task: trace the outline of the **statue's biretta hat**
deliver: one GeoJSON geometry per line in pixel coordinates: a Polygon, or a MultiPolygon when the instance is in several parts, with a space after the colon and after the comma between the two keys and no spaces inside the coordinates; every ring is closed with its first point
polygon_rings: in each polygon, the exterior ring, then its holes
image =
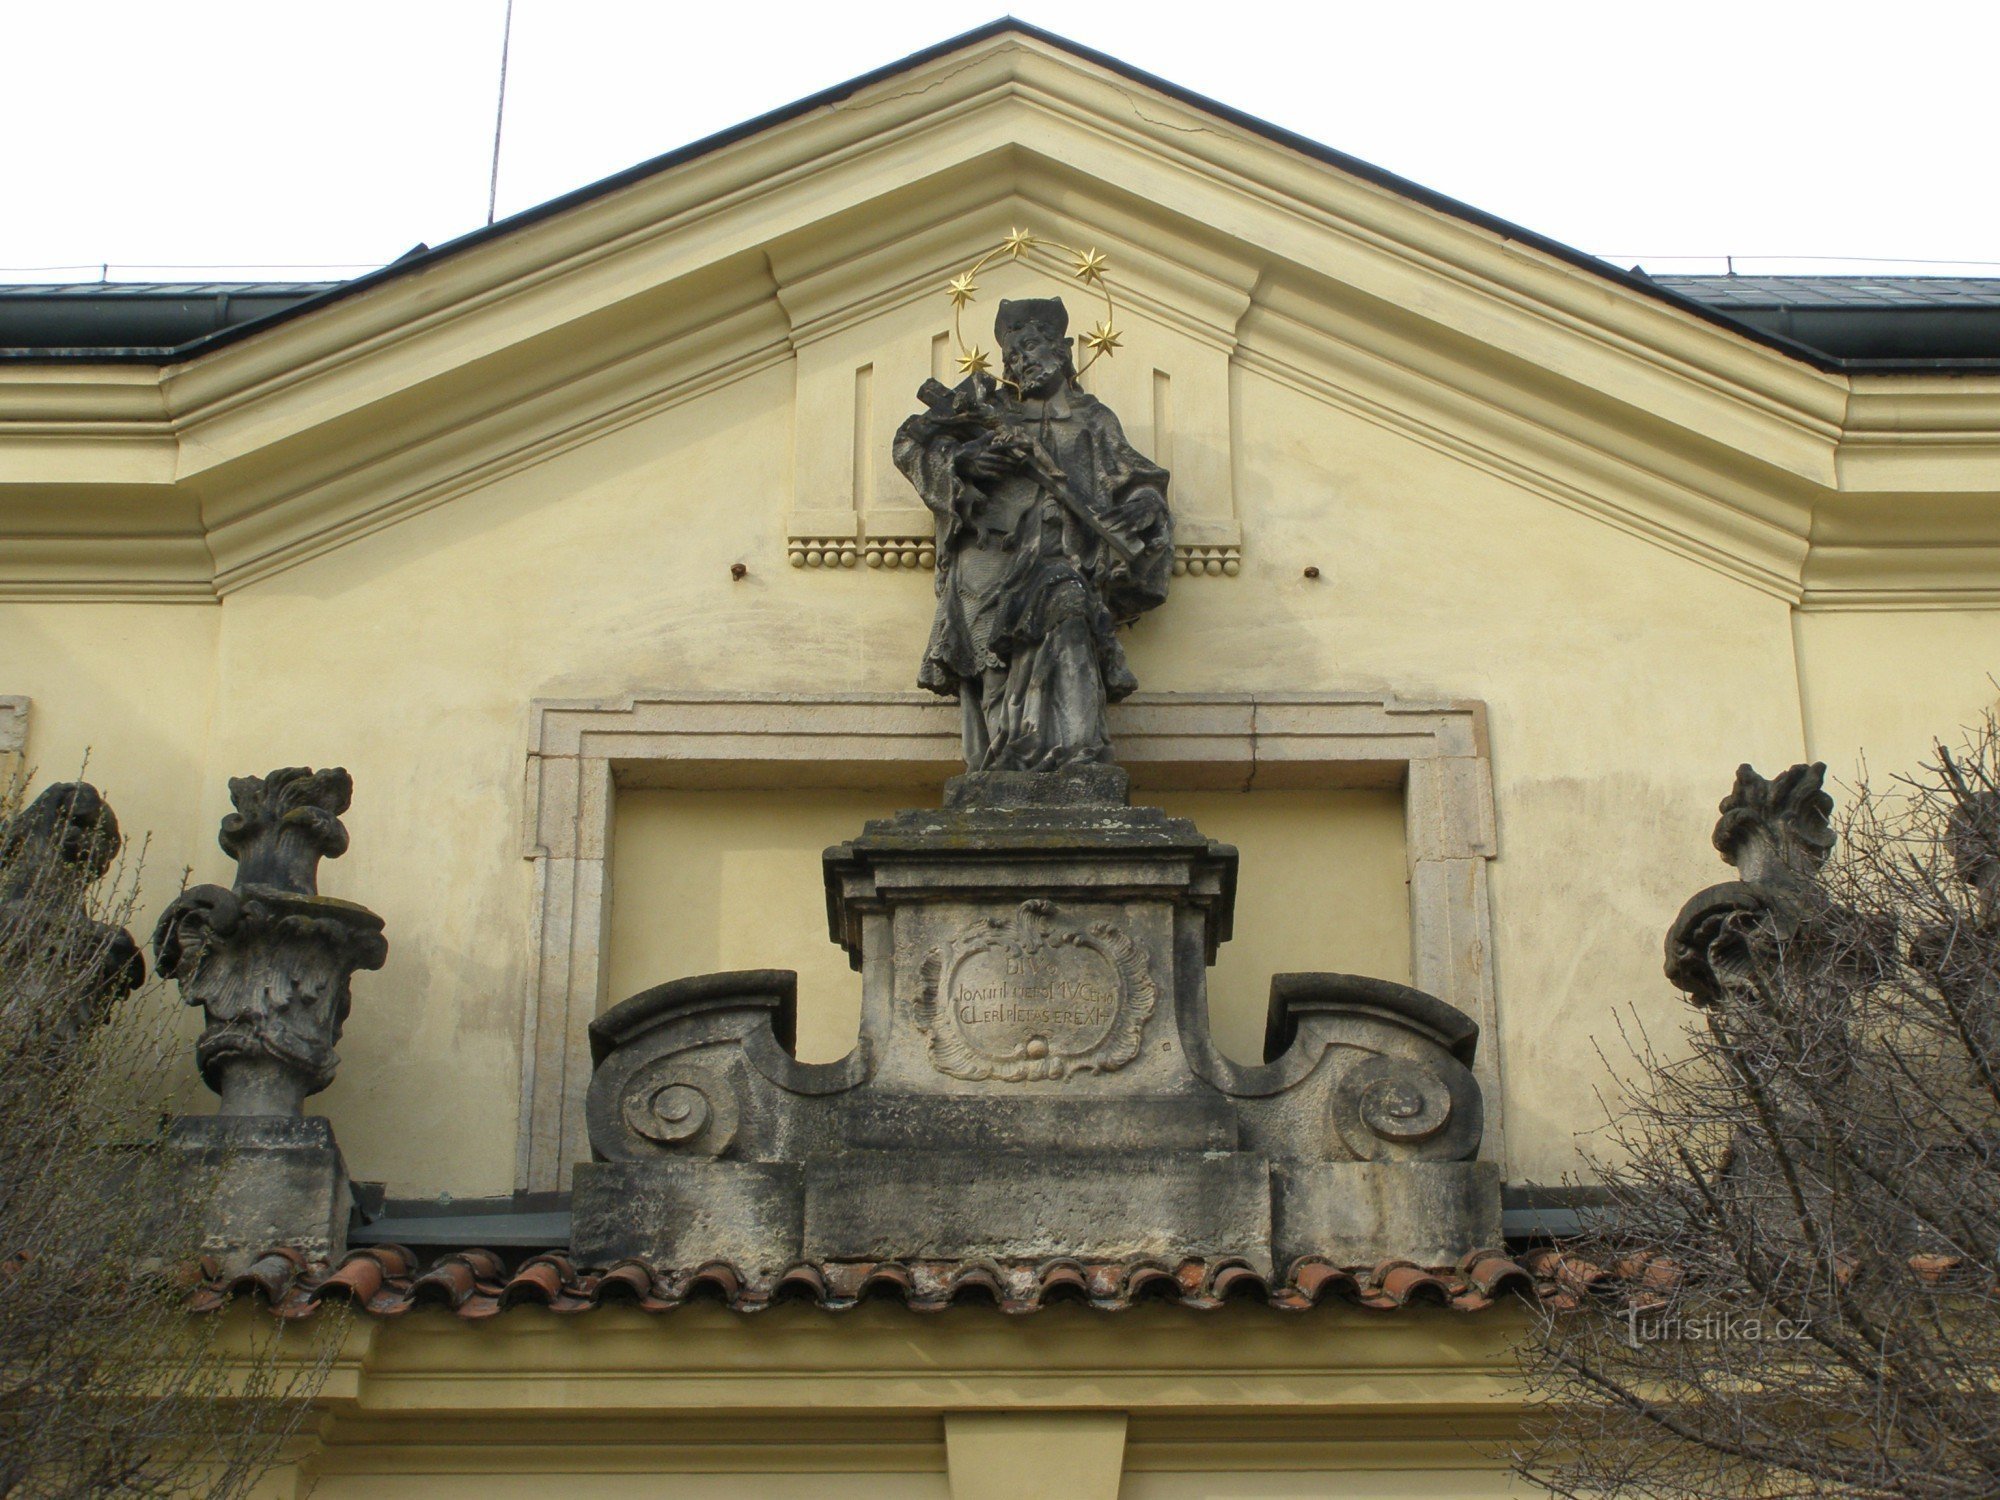
{"type": "Polygon", "coordinates": [[[1054,342],[1062,342],[1067,336],[1068,316],[1066,307],[1060,298],[1030,298],[1014,300],[1003,300],[999,303],[995,324],[995,338],[1004,344],[1014,335],[1030,326],[1038,327],[1054,342]]]}

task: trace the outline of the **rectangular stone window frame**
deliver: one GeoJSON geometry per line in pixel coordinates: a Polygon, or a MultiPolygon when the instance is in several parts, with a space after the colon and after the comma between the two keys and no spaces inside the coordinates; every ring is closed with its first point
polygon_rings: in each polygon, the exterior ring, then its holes
{"type": "MultiPolygon", "coordinates": [[[[521,1037],[522,1066],[517,1188],[541,1192],[565,1187],[572,1162],[588,1158],[583,1106],[591,1070],[587,1027],[604,1006],[611,903],[612,832],[617,789],[933,788],[961,768],[957,706],[925,693],[774,694],[661,692],[590,700],[534,700],[529,707],[524,854],[533,863],[533,915],[521,1037]]],[[[1147,790],[1398,789],[1404,794],[1413,983],[1473,1016],[1482,1029],[1476,1072],[1486,1097],[1484,1156],[1504,1164],[1488,862],[1498,855],[1486,712],[1478,701],[1411,701],[1351,693],[1138,694],[1111,710],[1119,760],[1133,772],[1135,796],[1147,790]]]]}
{"type": "Polygon", "coordinates": [[[0,793],[4,793],[24,771],[30,699],[23,695],[0,695],[0,793]]]}

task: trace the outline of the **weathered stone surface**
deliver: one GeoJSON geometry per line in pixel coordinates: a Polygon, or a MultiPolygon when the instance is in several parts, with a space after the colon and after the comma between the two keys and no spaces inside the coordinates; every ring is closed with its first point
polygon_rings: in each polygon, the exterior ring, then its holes
{"type": "Polygon", "coordinates": [[[1130,774],[1121,767],[1105,764],[1074,766],[1061,771],[1045,772],[1006,770],[969,771],[946,781],[943,802],[945,809],[983,806],[997,808],[1126,806],[1129,802],[1130,774]]]}
{"type": "Polygon", "coordinates": [[[218,1256],[228,1269],[240,1269],[265,1249],[289,1246],[315,1262],[336,1258],[344,1251],[352,1201],[347,1171],[329,1122],[324,1117],[242,1116],[179,1116],[170,1127],[170,1146],[195,1178],[194,1190],[209,1194],[204,1223],[203,1249],[218,1256]]]}
{"type": "Polygon", "coordinates": [[[745,1274],[775,1274],[798,1262],[801,1252],[801,1170],[796,1164],[710,1160],[580,1163],[575,1172],[572,1205],[572,1252],[584,1265],[605,1266],[634,1257],[658,1266],[693,1267],[721,1260],[745,1274]]]}
{"type": "Polygon", "coordinates": [[[1372,1264],[1390,1256],[1427,1266],[1452,1265],[1469,1251],[1502,1244],[1500,1176],[1494,1163],[1467,1161],[1405,1162],[1295,1162],[1274,1162],[1273,1249],[1280,1267],[1308,1255],[1344,1264],[1372,1264]]]}
{"type": "MultiPolygon", "coordinates": [[[[896,438],[896,462],[938,519],[938,608],[919,684],[960,698],[967,772],[945,784],[944,806],[880,819],[825,854],[827,928],[863,975],[860,1043],[843,1063],[806,1069],[790,1056],[793,975],[757,971],[677,980],[623,1002],[591,1026],[595,1071],[585,1107],[596,1163],[577,1170],[575,1250],[588,1261],[634,1254],[688,1269],[714,1257],[770,1267],[797,1250],[813,1261],[1235,1258],[1272,1271],[1272,1163],[1299,1166],[1294,1235],[1361,1257],[1498,1237],[1497,1177],[1398,1179],[1478,1152],[1483,1114],[1471,1064],[1479,1026],[1433,995],[1340,974],[1281,975],[1272,987],[1272,1047],[1260,1069],[1230,1063],[1209,1039],[1206,970],[1231,932],[1237,852],[1157,808],[1130,807],[1130,775],[1111,764],[1106,705],[1133,690],[1115,624],[1163,601],[1173,552],[1164,473],[1126,446],[1115,417],[1074,383],[1060,301],[1000,303],[1004,381],[975,372],[954,392],[933,381],[896,438]],[[1345,1205],[1319,1164],[1343,1164],[1364,1199],[1345,1205]]],[[[1471,759],[1461,775],[1424,781],[1416,864],[1491,849],[1444,817],[1485,774],[1471,759]]]]}
{"type": "Polygon", "coordinates": [[[1084,806],[964,806],[949,809],[909,810],[866,824],[860,837],[825,852],[830,932],[861,969],[866,918],[951,899],[991,903],[988,913],[995,916],[1029,898],[1146,902],[1162,912],[1181,912],[1199,924],[1206,961],[1229,935],[1235,898],[1236,850],[1205,837],[1190,820],[1171,817],[1156,808],[1096,804],[1084,806]]]}
{"type": "Polygon", "coordinates": [[[81,1037],[144,980],[145,963],[128,931],[93,919],[84,906],[87,893],[105,876],[123,843],[114,811],[93,785],[81,782],[52,784],[0,828],[0,928],[11,933],[18,952],[48,951],[57,971],[84,976],[68,1014],[47,1018],[67,1041],[81,1037]]]}
{"type": "Polygon", "coordinates": [[[957,1079],[1013,1082],[1059,1080],[1078,1073],[1111,1073],[1132,1062],[1160,998],[1145,953],[1113,914],[1069,909],[1043,898],[1029,898],[1012,913],[975,915],[924,957],[911,1007],[917,1028],[925,1036],[932,1066],[957,1079]]]}
{"type": "Polygon", "coordinates": [[[698,976],[655,987],[616,1006],[592,1023],[590,1035],[597,1067],[585,1106],[593,1152],[600,1160],[633,1162],[715,1158],[766,1159],[782,1147],[777,1128],[785,1116],[779,1085],[759,1072],[744,1047],[753,1035],[764,1045],[757,1055],[790,1061],[797,976],[789,971],[756,970],[698,976]]]}
{"type": "Polygon", "coordinates": [[[1665,968],[1668,979],[1698,1004],[1712,1003],[1762,961],[1772,943],[1793,937],[1821,897],[1814,882],[1836,840],[1830,823],[1833,801],[1823,790],[1825,765],[1800,763],[1767,781],[1748,764],[1740,765],[1730,794],[1722,800],[1712,842],[1725,861],[1738,869],[1743,878],[1703,889],[1686,901],[1667,934],[1665,968]]]}
{"type": "Polygon", "coordinates": [[[853,1152],[813,1160],[805,1168],[805,1254],[812,1259],[964,1258],[1240,1256],[1263,1271],[1270,1268],[1270,1165],[1250,1153],[1029,1154],[853,1152]]]}
{"type": "Polygon", "coordinates": [[[1267,1271],[1291,1256],[1442,1262],[1499,1235],[1498,1171],[1471,1165],[1483,1130],[1480,1090],[1471,1070],[1479,1028],[1455,1008],[1408,986],[1332,973],[1275,978],[1268,1062],[1245,1068],[1219,1055],[1207,1033],[1206,969],[1230,925],[1236,853],[1155,808],[1129,808],[1075,774],[984,772],[963,779],[956,805],[881,819],[825,854],[830,929],[864,975],[861,1040],[844,1062],[807,1068],[789,1055],[794,975],[759,970],[673,981],[613,1008],[591,1028],[598,1063],[587,1105],[594,1150],[615,1163],[578,1168],[576,1253],[594,1261],[629,1253],[688,1270],[714,1258],[767,1268],[800,1254],[810,1261],[1239,1258],[1267,1271]]]}
{"type": "Polygon", "coordinates": [[[1078,385],[1066,331],[1068,314],[1060,298],[1001,301],[994,330],[1005,366],[1000,381],[977,369],[954,390],[928,380],[918,393],[927,410],[906,420],[895,437],[893,458],[936,519],[937,610],[918,685],[961,701],[964,758],[969,769],[1046,773],[1107,762],[1112,758],[1106,707],[1137,687],[1117,638],[1117,626],[1164,602],[1174,562],[1173,523],[1166,499],[1168,473],[1132,448],[1112,410],[1078,385]]]}
{"type": "Polygon", "coordinates": [[[917,1152],[951,1148],[968,1152],[1100,1152],[1110,1156],[1140,1150],[1234,1151],[1242,1144],[1238,1110],[1234,1101],[1215,1093],[1190,1092],[1152,1097],[1125,1095],[1113,1110],[1091,1092],[1034,1089],[1007,1096],[893,1092],[884,1088],[867,1088],[836,1099],[832,1128],[840,1141],[854,1148],[917,1152]]]}
{"type": "Polygon", "coordinates": [[[1471,1068],[1479,1029],[1460,1012],[1424,992],[1394,982],[1336,973],[1299,973],[1273,976],[1264,1068],[1234,1070],[1230,1080],[1241,1093],[1250,1141],[1284,1158],[1348,1158],[1367,1161],[1456,1161],[1476,1155],[1483,1128],[1483,1101],[1471,1068]],[[1324,1149],[1312,1148],[1316,1134],[1325,1142],[1324,1149]]]}
{"type": "Polygon", "coordinates": [[[350,1008],[350,978],[355,969],[380,969],[388,952],[381,918],[360,905],[317,894],[317,863],[345,852],[348,835],[338,816],[351,803],[352,781],[342,769],[285,768],[260,777],[233,778],[229,786],[236,811],[223,819],[218,842],[239,863],[234,889],[202,884],[185,891],[162,914],[152,939],[160,974],[178,980],[186,1003],[203,1007],[208,1024],[196,1046],[204,1081],[219,1094],[222,1115],[300,1117],[304,1099],[330,1086],[339,1063],[335,1049],[350,1008]]]}
{"type": "Polygon", "coordinates": [[[186,1004],[202,1006],[208,1024],[196,1046],[202,1077],[220,1097],[215,1117],[182,1117],[173,1124],[173,1143],[213,1184],[205,1243],[237,1261],[276,1245],[289,1245],[316,1259],[343,1252],[351,1202],[346,1170],[326,1119],[303,1116],[303,1101],[331,1084],[339,1061],[335,1049],[350,1008],[349,980],[356,969],[380,969],[388,952],[381,918],[362,906],[317,893],[318,862],[344,853],[349,839],[339,816],[350,804],[353,784],[344,769],[287,768],[229,782],[234,812],[222,820],[218,843],[239,865],[233,889],[204,884],[184,891],[162,914],[152,939],[160,974],[178,980],[186,1004]]]}

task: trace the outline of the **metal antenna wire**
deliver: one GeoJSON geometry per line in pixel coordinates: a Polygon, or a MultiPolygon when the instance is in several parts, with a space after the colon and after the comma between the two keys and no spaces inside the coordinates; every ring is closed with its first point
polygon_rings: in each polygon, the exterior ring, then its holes
{"type": "Polygon", "coordinates": [[[503,46],[500,67],[494,138],[489,179],[489,202],[486,223],[490,226],[495,222],[497,205],[497,186],[511,38],[513,0],[506,0],[505,15],[503,27],[503,46]]]}

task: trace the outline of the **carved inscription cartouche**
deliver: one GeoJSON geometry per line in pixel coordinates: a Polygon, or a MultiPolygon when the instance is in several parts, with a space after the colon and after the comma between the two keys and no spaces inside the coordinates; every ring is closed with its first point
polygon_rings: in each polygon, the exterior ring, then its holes
{"type": "Polygon", "coordinates": [[[936,1068],[962,1079],[1020,1082],[1060,1079],[1078,1072],[1110,1072],[1132,1060],[1157,993],[1136,944],[1108,921],[1066,922],[1054,903],[1038,899],[1025,902],[1008,918],[978,918],[925,958],[915,1013],[936,1068]]]}

